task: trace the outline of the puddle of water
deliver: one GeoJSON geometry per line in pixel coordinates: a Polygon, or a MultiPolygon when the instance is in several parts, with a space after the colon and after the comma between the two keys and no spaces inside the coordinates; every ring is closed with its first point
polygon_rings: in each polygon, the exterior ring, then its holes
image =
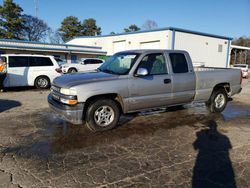
{"type": "Polygon", "coordinates": [[[248,106],[244,106],[243,104],[239,104],[235,103],[233,104],[229,104],[226,108],[222,113],[223,116],[226,121],[228,121],[235,118],[246,117],[250,117],[250,107],[248,106]]]}
{"type": "Polygon", "coordinates": [[[116,129],[100,133],[92,133],[83,125],[71,125],[56,115],[45,110],[32,115],[32,119],[30,123],[35,125],[40,130],[31,134],[25,138],[27,145],[20,146],[8,151],[15,151],[15,149],[19,152],[24,152],[33,155],[35,154],[42,157],[47,157],[55,153],[63,153],[71,150],[85,148],[92,148],[102,144],[111,145],[124,139],[134,138],[134,136],[142,139],[153,136],[157,132],[182,126],[189,126],[194,127],[194,131],[206,125],[206,122],[212,120],[216,121],[220,120],[224,120],[228,121],[235,118],[246,116],[250,116],[250,108],[241,104],[231,102],[222,114],[213,114],[208,111],[204,104],[200,103],[186,105],[183,107],[163,109],[159,109],[156,111],[142,112],[138,114],[132,114],[120,117],[120,125],[116,129]]]}

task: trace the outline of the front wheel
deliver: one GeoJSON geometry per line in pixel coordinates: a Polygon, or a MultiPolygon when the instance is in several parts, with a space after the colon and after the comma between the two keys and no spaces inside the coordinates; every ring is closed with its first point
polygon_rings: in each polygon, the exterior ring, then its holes
{"type": "Polygon", "coordinates": [[[215,112],[219,113],[223,111],[224,110],[226,106],[228,101],[228,97],[226,92],[224,88],[223,90],[222,88],[214,91],[213,92],[211,96],[210,99],[206,104],[210,111],[210,112],[215,113],[215,112]]]}
{"type": "Polygon", "coordinates": [[[118,106],[116,102],[114,100],[108,99],[100,99],[93,101],[89,106],[86,113],[86,124],[89,129],[95,132],[109,130],[115,127],[118,123],[120,115],[120,111],[118,106]]]}

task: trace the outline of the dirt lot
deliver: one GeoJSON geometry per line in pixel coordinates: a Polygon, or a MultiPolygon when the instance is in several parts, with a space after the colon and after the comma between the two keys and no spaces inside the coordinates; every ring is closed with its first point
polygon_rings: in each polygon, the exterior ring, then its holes
{"type": "Polygon", "coordinates": [[[0,187],[7,187],[186,187],[250,187],[250,81],[244,80],[243,92],[230,102],[223,114],[210,114],[203,104],[197,104],[187,105],[180,109],[170,109],[154,112],[143,113],[122,117],[119,128],[102,133],[91,133],[83,126],[76,126],[67,123],[52,113],[48,107],[46,99],[49,91],[25,90],[0,93],[0,187]]]}

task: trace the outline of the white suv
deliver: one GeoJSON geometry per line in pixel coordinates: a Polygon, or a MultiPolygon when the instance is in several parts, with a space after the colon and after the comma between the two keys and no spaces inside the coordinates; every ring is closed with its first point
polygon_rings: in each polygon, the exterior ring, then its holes
{"type": "Polygon", "coordinates": [[[85,71],[94,70],[98,68],[104,61],[104,60],[97,58],[82,58],[80,62],[78,63],[66,63],[62,65],[61,64],[62,73],[72,73],[81,71],[85,71]]]}
{"type": "Polygon", "coordinates": [[[5,80],[4,81],[4,87],[8,87],[29,86],[34,86],[37,88],[44,89],[49,87],[51,82],[53,81],[53,79],[61,75],[61,70],[59,65],[55,59],[54,56],[40,55],[18,54],[2,54],[0,58],[4,58],[7,63],[7,75],[5,80]]]}

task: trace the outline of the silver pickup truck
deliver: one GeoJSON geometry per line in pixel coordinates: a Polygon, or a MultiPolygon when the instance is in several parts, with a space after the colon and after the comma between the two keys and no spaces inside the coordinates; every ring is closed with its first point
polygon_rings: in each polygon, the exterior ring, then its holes
{"type": "Polygon", "coordinates": [[[61,76],[54,79],[48,99],[50,107],[57,113],[64,117],[68,121],[74,124],[81,124],[85,122],[89,129],[96,131],[102,131],[114,128],[118,123],[120,115],[132,112],[156,108],[180,105],[192,102],[205,102],[211,112],[222,112],[226,106],[229,97],[241,91],[241,79],[242,81],[241,71],[236,69],[210,68],[202,68],[194,69],[190,56],[186,51],[174,50],[131,50],[117,53],[111,57],[96,70],[88,72],[70,74],[61,76]]]}

